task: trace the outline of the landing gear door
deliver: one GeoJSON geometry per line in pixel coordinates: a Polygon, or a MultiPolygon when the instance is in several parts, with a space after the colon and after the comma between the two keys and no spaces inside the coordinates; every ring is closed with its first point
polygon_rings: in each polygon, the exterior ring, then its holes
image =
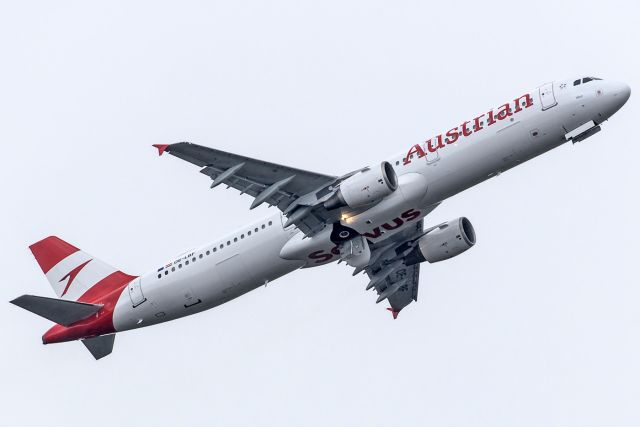
{"type": "Polygon", "coordinates": [[[539,87],[539,93],[542,109],[543,111],[553,107],[558,104],[554,94],[553,83],[551,82],[539,87]]]}
{"type": "Polygon", "coordinates": [[[146,299],[143,294],[141,286],[141,280],[142,279],[138,278],[129,283],[128,288],[131,301],[134,308],[140,305],[146,301],[146,299]]]}

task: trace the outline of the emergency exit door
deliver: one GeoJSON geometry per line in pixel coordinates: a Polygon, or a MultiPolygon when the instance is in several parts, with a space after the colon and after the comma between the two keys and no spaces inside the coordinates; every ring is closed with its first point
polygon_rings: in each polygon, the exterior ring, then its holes
{"type": "Polygon", "coordinates": [[[543,111],[548,109],[558,104],[557,103],[555,96],[553,87],[553,83],[547,83],[539,88],[539,93],[542,109],[543,111]]]}

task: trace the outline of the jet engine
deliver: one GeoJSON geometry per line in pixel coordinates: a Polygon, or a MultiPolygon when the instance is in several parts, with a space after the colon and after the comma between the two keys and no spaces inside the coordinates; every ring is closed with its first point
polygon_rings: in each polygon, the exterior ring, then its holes
{"type": "Polygon", "coordinates": [[[431,263],[437,262],[457,256],[472,247],[476,241],[476,237],[474,229],[470,221],[465,216],[457,219],[447,222],[419,239],[418,244],[405,258],[405,264],[408,266],[427,261],[431,263]]]}
{"type": "Polygon", "coordinates": [[[380,166],[366,169],[353,175],[341,182],[339,188],[324,204],[325,208],[329,210],[347,206],[350,208],[357,208],[372,204],[379,201],[396,190],[398,186],[397,174],[389,162],[383,161],[380,166]]]}

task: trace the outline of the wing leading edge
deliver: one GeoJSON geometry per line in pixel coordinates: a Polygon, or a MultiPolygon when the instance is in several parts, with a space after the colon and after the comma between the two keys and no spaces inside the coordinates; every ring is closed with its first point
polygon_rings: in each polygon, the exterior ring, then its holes
{"type": "Polygon", "coordinates": [[[330,194],[330,186],[338,181],[339,177],[321,174],[264,161],[186,142],[167,145],[154,145],[161,155],[165,152],[202,168],[200,172],[212,179],[211,188],[224,184],[254,198],[250,208],[252,209],[263,203],[278,207],[288,218],[290,224],[294,224],[307,235],[312,235],[324,228],[325,224],[333,222],[339,217],[339,213],[329,213],[320,203],[326,195],[330,194]]]}

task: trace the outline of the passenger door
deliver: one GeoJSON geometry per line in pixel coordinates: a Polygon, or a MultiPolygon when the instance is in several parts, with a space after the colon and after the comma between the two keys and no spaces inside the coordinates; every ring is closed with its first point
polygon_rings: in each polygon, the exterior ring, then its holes
{"type": "Polygon", "coordinates": [[[545,84],[539,87],[539,93],[541,105],[543,111],[553,107],[553,106],[557,105],[557,100],[556,100],[553,88],[553,82],[545,84]]]}
{"type": "Polygon", "coordinates": [[[141,286],[141,280],[142,279],[138,278],[129,283],[128,288],[131,301],[134,308],[140,305],[146,301],[146,299],[143,294],[141,286]]]}

